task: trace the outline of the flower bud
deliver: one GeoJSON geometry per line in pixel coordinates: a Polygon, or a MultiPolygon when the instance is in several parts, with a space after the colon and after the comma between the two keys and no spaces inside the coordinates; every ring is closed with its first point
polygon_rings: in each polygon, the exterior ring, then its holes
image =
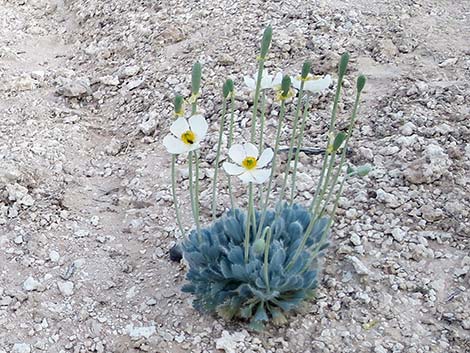
{"type": "Polygon", "coordinates": [[[343,132],[339,132],[336,136],[333,143],[333,151],[337,151],[341,146],[346,138],[347,134],[343,132]]]}
{"type": "Polygon", "coordinates": [[[176,95],[174,99],[174,109],[175,115],[180,116],[183,114],[183,104],[184,100],[182,96],[180,95],[176,95]]]}
{"type": "Polygon", "coordinates": [[[339,68],[339,75],[340,77],[344,76],[349,60],[349,55],[346,51],[341,57],[339,68]]]}
{"type": "Polygon", "coordinates": [[[192,72],[192,93],[193,95],[197,95],[199,93],[201,82],[201,74],[202,68],[200,63],[198,62],[197,62],[193,65],[192,72]]]}
{"type": "Polygon", "coordinates": [[[309,61],[305,61],[302,67],[301,78],[305,80],[308,76],[310,72],[311,67],[311,63],[309,61]]]}
{"type": "Polygon", "coordinates": [[[261,53],[260,57],[264,60],[269,50],[272,38],[272,28],[273,27],[269,26],[264,30],[261,47],[261,53]]]}
{"type": "Polygon", "coordinates": [[[257,240],[253,243],[253,249],[256,254],[259,254],[263,252],[265,248],[265,240],[261,238],[257,240]]]}
{"type": "Polygon", "coordinates": [[[365,85],[366,81],[366,77],[364,75],[360,75],[357,80],[357,93],[360,94],[365,85]]]}
{"type": "Polygon", "coordinates": [[[287,75],[285,75],[282,80],[281,85],[282,95],[283,97],[287,97],[289,93],[291,85],[291,80],[289,76],[287,75]]]}
{"type": "Polygon", "coordinates": [[[227,79],[223,85],[223,97],[226,98],[232,93],[234,89],[234,85],[233,80],[229,79],[227,79]]]}

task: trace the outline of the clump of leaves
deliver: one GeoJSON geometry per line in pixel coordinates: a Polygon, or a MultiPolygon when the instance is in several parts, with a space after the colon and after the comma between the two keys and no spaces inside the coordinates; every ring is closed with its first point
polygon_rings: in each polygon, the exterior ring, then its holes
{"type": "MultiPolygon", "coordinates": [[[[208,227],[200,230],[200,237],[195,229],[183,244],[184,255],[189,265],[188,279],[190,283],[183,287],[183,291],[191,293],[195,296],[194,305],[200,311],[218,314],[225,319],[241,318],[249,321],[251,327],[258,330],[262,329],[268,320],[276,324],[286,323],[286,313],[296,308],[304,300],[313,297],[317,286],[317,261],[323,250],[328,244],[325,240],[325,233],[330,218],[324,217],[317,220],[309,233],[305,234],[312,220],[310,212],[302,206],[297,204],[290,205],[285,204],[276,211],[272,210],[268,211],[261,228],[265,230],[259,238],[255,237],[260,223],[252,223],[249,247],[249,257],[244,257],[245,245],[245,230],[247,219],[246,213],[238,209],[231,210],[208,227]],[[294,256],[304,240],[305,245],[300,256],[294,256]]],[[[261,214],[256,210],[254,219],[260,220],[261,214]]]]}

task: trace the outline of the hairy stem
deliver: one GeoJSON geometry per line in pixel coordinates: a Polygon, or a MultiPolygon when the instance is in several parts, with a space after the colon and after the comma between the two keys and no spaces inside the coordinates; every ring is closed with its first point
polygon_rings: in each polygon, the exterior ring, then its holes
{"type": "Polygon", "coordinates": [[[216,218],[217,194],[217,189],[218,175],[220,156],[224,127],[227,104],[226,98],[224,96],[223,100],[222,115],[220,121],[219,133],[218,140],[216,156],[215,163],[213,184],[212,191],[212,217],[214,221],[216,218]]]}
{"type": "MultiPolygon", "coordinates": [[[[279,197],[279,206],[283,200],[284,195],[290,170],[290,164],[292,160],[293,154],[294,144],[297,131],[297,127],[299,118],[301,103],[303,95],[303,90],[305,81],[303,79],[301,82],[297,104],[291,135],[289,146],[287,161],[285,173],[282,185],[280,190],[279,197]]],[[[279,212],[279,208],[277,212],[279,212]]]]}
{"type": "Polygon", "coordinates": [[[264,259],[263,268],[265,282],[268,294],[270,291],[269,270],[269,252],[271,240],[272,232],[270,227],[266,227],[266,228],[263,233],[263,237],[267,237],[265,239],[264,259]]]}
{"type": "Polygon", "coordinates": [[[182,224],[181,219],[179,207],[176,192],[176,155],[172,154],[171,171],[172,193],[177,223],[182,236],[184,236],[184,228],[182,224]]]}
{"type": "MultiPolygon", "coordinates": [[[[231,97],[230,108],[230,124],[229,129],[228,144],[228,148],[230,148],[233,142],[234,119],[234,117],[235,95],[232,91],[231,97]]],[[[231,175],[228,175],[228,187],[230,196],[231,208],[233,210],[234,210],[236,206],[233,192],[231,175]]]]}
{"type": "Polygon", "coordinates": [[[258,105],[261,88],[261,84],[262,76],[264,68],[264,58],[261,58],[259,61],[257,78],[253,106],[252,120],[251,133],[250,142],[254,144],[256,137],[256,125],[258,110],[258,105]]]}
{"type": "Polygon", "coordinates": [[[274,177],[275,171],[277,164],[277,156],[279,148],[280,140],[282,129],[283,122],[285,115],[285,100],[282,100],[280,109],[280,113],[278,123],[275,144],[274,153],[274,157],[272,161],[271,173],[266,191],[265,200],[262,206],[262,212],[258,229],[256,236],[256,240],[260,237],[262,230],[262,226],[264,222],[266,215],[269,199],[270,194],[274,177]]]}
{"type": "Polygon", "coordinates": [[[195,187],[194,192],[195,200],[196,220],[196,225],[199,238],[201,238],[200,225],[200,214],[199,193],[199,156],[197,151],[196,150],[194,154],[195,160],[195,187]]]}
{"type": "Polygon", "coordinates": [[[246,216],[245,233],[244,246],[245,254],[244,252],[245,263],[248,263],[249,259],[250,238],[250,223],[252,215],[253,205],[253,185],[251,181],[249,184],[248,198],[249,200],[248,204],[248,208],[246,216]]]}
{"type": "MultiPolygon", "coordinates": [[[[193,181],[193,151],[191,151],[188,156],[189,180],[189,189],[191,201],[191,205],[194,222],[196,222],[195,223],[197,227],[199,223],[198,221],[198,217],[196,207],[196,203],[194,186],[193,181]]],[[[198,231],[198,237],[201,242],[201,238],[199,232],[199,228],[198,231]]]]}
{"type": "MultiPolygon", "coordinates": [[[[313,209],[317,209],[317,204],[321,203],[320,192],[323,188],[323,184],[330,154],[328,151],[328,149],[330,142],[330,138],[332,135],[335,128],[336,119],[339,100],[341,93],[342,83],[344,75],[340,73],[338,80],[331,116],[330,123],[328,131],[328,141],[327,152],[325,152],[323,159],[322,167],[320,176],[310,208],[309,207],[310,213],[313,209]]],[[[328,180],[324,181],[327,185],[328,180]]]]}
{"type": "Polygon", "coordinates": [[[294,201],[295,189],[296,181],[296,177],[298,165],[300,154],[300,150],[302,145],[307,117],[308,115],[308,109],[309,97],[307,94],[307,98],[304,104],[303,111],[302,120],[299,134],[297,142],[293,169],[291,189],[290,198],[290,205],[292,205],[294,201]]]}

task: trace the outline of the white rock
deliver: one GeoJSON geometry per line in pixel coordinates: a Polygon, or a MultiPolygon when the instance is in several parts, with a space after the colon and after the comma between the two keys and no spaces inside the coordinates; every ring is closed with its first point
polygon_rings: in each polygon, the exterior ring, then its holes
{"type": "Polygon", "coordinates": [[[224,351],[227,353],[236,353],[242,351],[238,349],[238,347],[239,343],[243,342],[246,338],[245,334],[241,332],[236,332],[231,335],[229,332],[224,330],[222,333],[222,337],[216,340],[216,349],[219,349],[224,351]]]}
{"type": "Polygon", "coordinates": [[[74,236],[77,238],[81,238],[89,236],[90,232],[88,230],[84,229],[78,229],[74,232],[74,236]]]}
{"type": "Polygon", "coordinates": [[[357,257],[353,256],[347,256],[346,258],[350,261],[356,271],[359,275],[371,275],[372,273],[357,257]]]}
{"type": "Polygon", "coordinates": [[[154,326],[145,326],[135,327],[131,324],[130,324],[126,326],[126,331],[129,335],[130,337],[137,338],[144,337],[148,339],[151,336],[156,333],[156,327],[154,326]]]}
{"type": "Polygon", "coordinates": [[[25,206],[32,206],[34,204],[34,200],[31,195],[28,194],[21,198],[21,200],[19,200],[19,203],[25,206]]]}
{"type": "Polygon", "coordinates": [[[2,168],[0,171],[0,184],[10,184],[15,183],[21,178],[22,174],[17,168],[13,166],[5,165],[6,166],[2,166],[2,168]]]}
{"type": "Polygon", "coordinates": [[[424,153],[424,157],[410,164],[404,172],[404,176],[409,182],[414,184],[431,183],[439,179],[448,172],[451,162],[443,148],[435,144],[432,144],[427,146],[424,153]]]}
{"type": "Polygon", "coordinates": [[[128,66],[121,69],[118,75],[121,78],[126,78],[131,77],[135,75],[140,72],[140,68],[138,65],[134,65],[132,66],[128,66]]]}
{"type": "Polygon", "coordinates": [[[140,124],[139,125],[139,129],[143,134],[147,136],[152,135],[155,131],[157,123],[156,122],[155,118],[149,117],[148,120],[145,121],[140,124]]]}
{"type": "Polygon", "coordinates": [[[56,251],[55,250],[51,250],[49,253],[49,257],[50,261],[56,263],[54,262],[58,262],[60,258],[60,254],[56,251]]]}
{"type": "Polygon", "coordinates": [[[388,352],[382,345],[378,344],[374,347],[374,353],[388,353],[388,352]]]}
{"type": "Polygon", "coordinates": [[[23,289],[27,291],[32,291],[36,290],[41,286],[40,282],[39,282],[32,277],[30,276],[24,281],[23,285],[23,289]]]}
{"type": "Polygon", "coordinates": [[[8,194],[8,200],[13,201],[18,201],[23,199],[28,193],[28,189],[25,187],[19,184],[15,183],[16,184],[7,184],[6,186],[6,190],[8,194]]]}
{"type": "Polygon", "coordinates": [[[111,86],[115,86],[119,85],[120,82],[118,77],[116,76],[104,76],[100,78],[100,82],[105,85],[111,86]]]}
{"type": "Polygon", "coordinates": [[[359,236],[355,233],[351,235],[350,240],[353,245],[357,246],[361,245],[361,240],[359,236]]]}
{"type": "Polygon", "coordinates": [[[79,78],[81,79],[68,80],[61,86],[55,91],[60,95],[71,98],[76,98],[81,97],[92,94],[92,91],[90,87],[90,83],[88,79],[84,78],[79,78]]]}
{"type": "Polygon", "coordinates": [[[23,77],[18,78],[12,82],[13,88],[17,91],[25,91],[32,90],[36,87],[37,87],[38,82],[28,75],[21,76],[23,77]]]}
{"type": "Polygon", "coordinates": [[[29,344],[23,343],[15,343],[12,350],[12,353],[31,353],[31,347],[29,344]]]}
{"type": "Polygon", "coordinates": [[[400,131],[402,135],[409,136],[413,134],[416,128],[416,126],[411,122],[406,122],[400,129],[400,131]]]}
{"type": "Polygon", "coordinates": [[[74,286],[73,282],[67,281],[65,282],[57,282],[57,284],[58,288],[62,295],[66,297],[70,296],[74,294],[74,286]]]}
{"type": "Polygon", "coordinates": [[[392,208],[396,208],[400,206],[401,204],[396,196],[390,193],[385,192],[383,189],[378,189],[376,192],[377,196],[377,200],[382,202],[385,203],[392,208]]]}
{"type": "Polygon", "coordinates": [[[114,138],[106,145],[105,149],[105,153],[109,155],[116,156],[121,150],[123,146],[122,142],[114,138]]]}
{"type": "Polygon", "coordinates": [[[32,71],[31,73],[31,77],[36,80],[40,81],[44,80],[45,76],[45,72],[43,71],[37,70],[39,71],[32,71]]]}
{"type": "Polygon", "coordinates": [[[402,242],[406,234],[407,233],[400,228],[398,227],[396,228],[394,228],[391,233],[393,238],[398,242],[402,242]]]}

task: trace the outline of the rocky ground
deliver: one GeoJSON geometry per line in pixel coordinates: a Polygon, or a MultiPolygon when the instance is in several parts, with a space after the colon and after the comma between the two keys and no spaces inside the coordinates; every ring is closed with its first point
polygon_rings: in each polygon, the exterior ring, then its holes
{"type": "MultiPolygon", "coordinates": [[[[379,353],[470,352],[470,109],[470,48],[470,3],[446,0],[342,1],[210,1],[0,0],[0,353],[73,352],[368,352],[379,353]],[[369,78],[352,147],[352,164],[372,163],[376,168],[367,178],[349,182],[332,236],[333,244],[328,253],[317,301],[308,305],[304,313],[291,316],[288,325],[261,333],[248,332],[244,326],[197,314],[191,307],[191,298],[180,291],[185,275],[185,266],[170,262],[167,251],[181,238],[176,229],[169,187],[169,157],[160,143],[172,120],[172,96],[177,92],[189,95],[190,68],[195,59],[203,63],[203,96],[201,109],[210,122],[209,147],[214,143],[220,113],[220,86],[227,75],[235,79],[238,90],[236,120],[241,128],[249,121],[250,97],[242,88],[242,76],[255,71],[255,59],[263,27],[270,22],[275,31],[268,67],[295,73],[306,58],[312,60],[315,74],[336,74],[337,59],[345,51],[351,52],[351,63],[339,114],[344,118],[352,106],[354,79],[361,72],[369,78]]],[[[334,88],[315,98],[307,138],[309,146],[322,146],[334,88]]],[[[299,201],[310,199],[320,161],[302,155],[299,201]]],[[[205,148],[201,183],[204,187],[210,184],[215,150],[205,148]]],[[[181,160],[178,184],[183,198],[187,189],[187,169],[181,160]]],[[[276,105],[268,121],[268,131],[275,131],[276,105]]],[[[209,206],[210,194],[201,193],[203,208],[209,206]]],[[[220,210],[227,205],[227,194],[221,197],[220,210]]]]}

